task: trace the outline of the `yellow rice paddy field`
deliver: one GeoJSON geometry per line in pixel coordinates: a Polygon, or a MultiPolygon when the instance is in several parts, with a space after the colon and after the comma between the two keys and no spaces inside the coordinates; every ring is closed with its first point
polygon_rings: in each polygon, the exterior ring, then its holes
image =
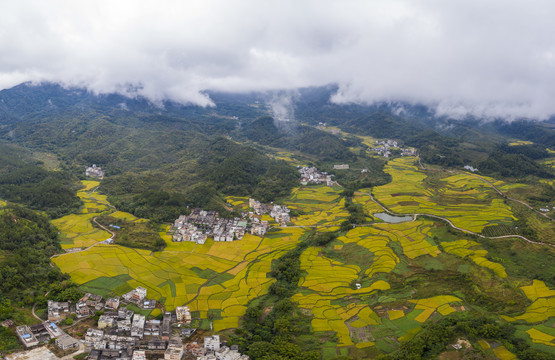
{"type": "MultiPolygon", "coordinates": [[[[312,315],[311,326],[315,333],[336,338],[337,346],[364,349],[374,346],[383,349],[409,340],[425,327],[424,323],[468,308],[463,295],[442,291],[417,297],[410,293],[400,296],[394,278],[419,262],[441,262],[447,259],[489,269],[502,281],[509,281],[505,267],[488,253],[478,242],[464,239],[440,239],[434,237],[436,224],[430,220],[418,218],[416,220],[393,224],[379,221],[356,227],[336,239],[328,248],[309,247],[300,255],[300,265],[303,272],[298,284],[299,290],[292,298],[303,312],[312,315]],[[369,254],[367,263],[354,263],[337,255],[351,250],[369,254]]],[[[215,331],[236,328],[250,301],[266,294],[274,279],[268,276],[272,262],[296,246],[309,227],[317,227],[319,231],[334,231],[349,216],[340,193],[343,189],[324,186],[305,186],[296,188],[284,204],[303,213],[292,219],[293,226],[276,227],[264,237],[247,234],[241,241],[215,242],[209,238],[203,246],[190,242],[172,243],[169,224],[160,227],[160,235],[167,245],[162,252],[154,252],[113,245],[97,245],[83,252],[67,253],[52,260],[78,284],[104,286],[117,295],[135,286],[145,286],[149,297],[161,301],[168,311],[186,303],[204,319],[210,313],[218,313],[213,323],[215,331]],[[111,288],[110,281],[120,276],[124,284],[111,288]]],[[[398,214],[423,213],[449,218],[456,226],[477,232],[489,225],[507,222],[515,218],[510,209],[487,183],[470,174],[445,174],[430,185],[428,175],[414,166],[414,157],[390,160],[386,169],[393,177],[392,183],[372,189],[362,189],[355,193],[353,202],[361,205],[369,216],[384,210],[369,196],[371,190],[377,200],[398,214]]],[[[86,180],[78,194],[86,204],[81,211],[53,221],[62,233],[65,248],[90,246],[109,237],[108,233],[93,227],[90,220],[100,212],[114,211],[103,196],[91,191],[100,183],[86,180]]],[[[555,336],[538,324],[555,316],[555,291],[540,280],[520,284],[520,290],[529,300],[529,305],[523,313],[503,317],[510,322],[520,320],[529,324],[526,333],[534,343],[552,346],[555,336]]],[[[247,210],[248,197],[226,197],[227,204],[237,210],[247,210]]],[[[498,358],[510,358],[514,355],[501,345],[487,350],[493,351],[498,358]]],[[[116,210],[111,216],[129,221],[146,221],[116,210]]],[[[512,185],[485,178],[500,188],[509,189],[512,185]]]]}
{"type": "Polygon", "coordinates": [[[111,278],[122,275],[129,275],[127,283],[130,287],[143,286],[148,290],[148,297],[164,302],[166,310],[171,310],[180,305],[189,304],[192,311],[200,311],[200,316],[205,318],[209,310],[221,310],[221,318],[214,321],[215,330],[238,327],[239,318],[246,312],[246,306],[249,301],[266,293],[273,279],[267,277],[273,259],[279,257],[295,245],[303,230],[296,228],[291,228],[275,237],[262,238],[248,235],[242,240],[231,243],[207,241],[203,246],[192,243],[172,243],[167,234],[162,233],[169,246],[162,252],[152,253],[148,251],[110,245],[98,245],[82,253],[67,253],[52,260],[62,271],[70,274],[73,280],[79,284],[84,284],[99,278],[111,278]]]}
{"type": "Polygon", "coordinates": [[[515,317],[501,316],[508,321],[522,320],[528,323],[536,323],[545,321],[552,317],[555,317],[555,290],[547,287],[543,281],[533,280],[531,285],[526,285],[519,287],[524,293],[533,303],[526,309],[525,313],[515,317]]]}
{"type": "Polygon", "coordinates": [[[84,204],[83,208],[77,213],[68,215],[51,221],[58,229],[61,234],[61,245],[63,249],[88,247],[96,243],[110,238],[111,234],[97,227],[93,227],[92,219],[102,212],[111,210],[105,196],[100,194],[90,192],[100,184],[98,181],[81,181],[84,187],[76,193],[80,197],[84,204]]]}
{"type": "Polygon", "coordinates": [[[332,332],[338,337],[338,346],[352,346],[362,347],[374,346],[372,328],[378,334],[387,331],[397,332],[398,341],[405,341],[420,330],[420,324],[435,316],[444,316],[460,310],[461,299],[450,295],[440,295],[430,298],[404,301],[404,305],[391,308],[380,305],[371,306],[359,300],[379,292],[387,296],[390,285],[378,277],[392,272],[400,261],[393,248],[394,243],[400,244],[403,250],[403,256],[410,259],[422,256],[436,257],[441,251],[428,235],[432,224],[428,221],[415,221],[401,224],[376,224],[370,227],[359,227],[336,239],[344,244],[339,250],[351,244],[364,247],[373,254],[372,260],[364,272],[370,278],[370,282],[356,290],[352,287],[363,271],[360,267],[343,263],[325,256],[321,248],[309,247],[301,256],[301,269],[307,273],[300,280],[298,285],[301,290],[291,300],[298,302],[299,306],[313,315],[312,328],[315,332],[332,332]],[[361,338],[361,333],[371,334],[361,338]]]}
{"type": "Polygon", "coordinates": [[[482,249],[470,249],[480,247],[477,242],[466,240],[458,240],[451,242],[441,242],[441,245],[445,252],[464,258],[468,257],[470,259],[479,266],[488,268],[501,278],[506,278],[507,276],[505,269],[502,265],[488,260],[484,257],[487,255],[487,251],[482,249]]]}
{"type": "Polygon", "coordinates": [[[542,344],[548,346],[555,347],[555,336],[552,335],[541,331],[535,328],[532,328],[527,331],[526,332],[534,343],[542,344]]]}
{"type": "Polygon", "coordinates": [[[368,287],[357,290],[353,290],[350,286],[351,281],[357,278],[357,274],[360,270],[357,266],[345,265],[321,255],[318,248],[310,247],[301,255],[301,269],[307,272],[306,276],[300,279],[299,286],[314,291],[306,296],[299,292],[291,299],[298,302],[300,307],[311,311],[313,316],[312,325],[313,330],[317,332],[335,332],[339,340],[338,345],[343,346],[353,345],[348,327],[345,322],[357,316],[359,327],[379,324],[379,318],[368,305],[351,303],[345,307],[333,303],[335,300],[354,295],[370,294],[380,290],[389,290],[389,284],[381,280],[376,281],[368,287]]]}
{"type": "Polygon", "coordinates": [[[384,170],[392,176],[393,181],[386,185],[374,188],[373,193],[377,200],[393,211],[400,214],[420,213],[441,216],[449,219],[457,226],[475,232],[479,232],[486,226],[499,223],[508,222],[515,218],[511,210],[495,192],[490,186],[477,177],[464,173],[443,177],[432,186],[425,185],[428,175],[414,165],[416,159],[410,156],[389,161],[384,170]]]}
{"type": "Polygon", "coordinates": [[[293,209],[299,209],[305,212],[305,214],[291,220],[296,225],[308,226],[327,225],[340,225],[350,214],[344,209],[344,199],[340,197],[341,188],[334,188],[323,186],[307,186],[294,189],[290,198],[284,204],[293,209]]]}

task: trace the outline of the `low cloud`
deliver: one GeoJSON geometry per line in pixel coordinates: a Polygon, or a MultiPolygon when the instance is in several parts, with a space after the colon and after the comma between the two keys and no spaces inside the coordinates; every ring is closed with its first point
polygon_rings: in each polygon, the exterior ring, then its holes
{"type": "Polygon", "coordinates": [[[295,122],[294,99],[298,95],[296,91],[278,91],[268,95],[271,96],[267,102],[272,112],[272,115],[275,121],[295,122]]]}
{"type": "Polygon", "coordinates": [[[438,115],[513,119],[521,117],[544,119],[555,113],[555,44],[553,40],[555,3],[551,1],[534,1],[520,2],[467,0],[463,1],[365,1],[210,1],[22,1],[0,3],[0,89],[8,88],[25,81],[52,81],[71,86],[83,86],[97,93],[118,92],[130,97],[145,96],[155,103],[170,100],[207,106],[214,105],[204,90],[237,92],[265,91],[331,84],[338,84],[339,90],[330,100],[337,103],[354,103],[395,102],[422,103],[432,107],[438,115]]]}

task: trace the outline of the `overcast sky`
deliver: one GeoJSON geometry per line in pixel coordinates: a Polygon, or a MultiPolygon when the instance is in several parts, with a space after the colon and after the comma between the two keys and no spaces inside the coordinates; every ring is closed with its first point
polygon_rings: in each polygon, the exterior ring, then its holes
{"type": "Polygon", "coordinates": [[[430,105],[440,114],[543,118],[555,112],[555,1],[490,1],[486,0],[374,1],[237,0],[229,1],[98,1],[45,1],[3,0],[0,4],[0,89],[8,88],[25,81],[54,81],[69,85],[85,86],[96,92],[125,92],[140,86],[138,93],[156,102],[166,99],[202,105],[212,104],[202,90],[242,91],[282,89],[338,83],[340,90],[330,101],[368,103],[379,101],[405,101],[430,105]]]}

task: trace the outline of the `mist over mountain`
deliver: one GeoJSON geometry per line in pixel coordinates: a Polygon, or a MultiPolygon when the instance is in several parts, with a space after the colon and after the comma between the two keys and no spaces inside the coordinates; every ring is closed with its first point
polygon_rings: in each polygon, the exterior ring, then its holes
{"type": "Polygon", "coordinates": [[[555,113],[553,101],[555,72],[552,38],[554,3],[537,0],[531,3],[495,1],[350,1],[346,3],[334,1],[283,1],[278,4],[246,0],[231,3],[220,1],[187,2],[164,1],[160,4],[144,1],[114,4],[108,1],[60,2],[56,6],[33,0],[0,4],[0,44],[6,56],[0,57],[0,88],[5,89],[27,81],[38,82],[47,81],[85,88],[96,94],[118,93],[128,98],[144,97],[158,106],[167,101],[211,107],[218,101],[207,92],[294,91],[298,88],[338,84],[328,100],[340,104],[369,104],[399,102],[415,105],[424,104],[437,116],[516,119],[525,118],[545,120],[555,113]]]}

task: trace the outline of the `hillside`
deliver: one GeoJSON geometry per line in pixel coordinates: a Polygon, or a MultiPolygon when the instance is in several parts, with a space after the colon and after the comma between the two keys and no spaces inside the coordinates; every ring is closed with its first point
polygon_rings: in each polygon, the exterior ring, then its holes
{"type": "MultiPolygon", "coordinates": [[[[20,324],[29,321],[25,309],[36,302],[44,307],[46,290],[53,299],[74,299],[85,291],[116,297],[140,285],[168,311],[187,304],[204,332],[220,334],[253,359],[495,359],[499,358],[548,359],[555,355],[555,262],[555,192],[550,139],[550,125],[522,122],[512,125],[434,118],[425,107],[395,104],[337,105],[328,102],[331,87],[302,89],[294,99],[295,120],[280,121],[268,116],[267,94],[211,94],[217,107],[205,108],[168,103],[160,108],[141,98],[129,99],[116,95],[96,96],[81,90],[45,84],[40,86],[23,85],[0,92],[0,230],[1,317],[15,317],[20,324]],[[275,203],[289,207],[291,219],[281,223],[267,214],[246,220],[249,227],[260,221],[269,221],[266,234],[250,233],[235,241],[172,242],[174,219],[196,207],[218,211],[223,218],[247,216],[251,197],[268,204],[275,203]],[[308,165],[331,174],[338,184],[301,184],[297,167],[308,165]],[[107,172],[104,180],[85,179],[84,167],[95,163],[107,172]],[[398,142],[386,158],[374,150],[377,140],[398,142]],[[469,345],[456,351],[452,345],[458,342],[469,345]],[[416,147],[416,151],[402,154],[403,147],[416,147]],[[466,170],[463,165],[474,165],[479,171],[466,170]]],[[[156,318],[160,309],[145,315],[156,318]]]]}

